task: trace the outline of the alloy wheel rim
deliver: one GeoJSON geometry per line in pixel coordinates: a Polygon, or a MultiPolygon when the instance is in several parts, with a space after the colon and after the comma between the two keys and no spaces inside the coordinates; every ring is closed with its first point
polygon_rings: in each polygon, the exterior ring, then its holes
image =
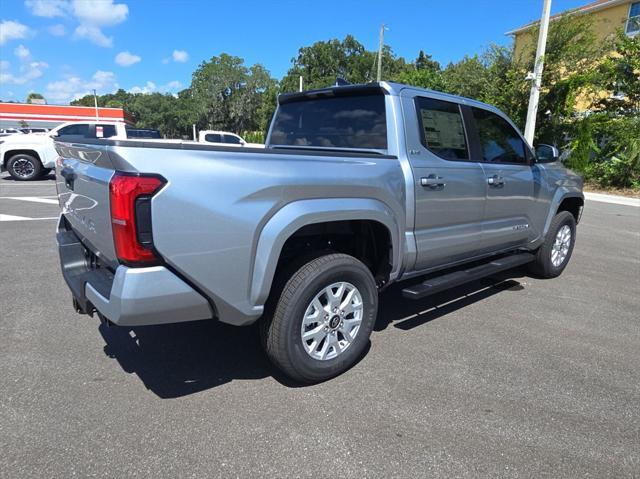
{"type": "Polygon", "coordinates": [[[13,163],[12,168],[16,175],[22,178],[26,178],[32,176],[35,171],[34,165],[29,160],[24,158],[20,158],[13,163]]]}
{"type": "Polygon", "coordinates": [[[336,282],[320,290],[314,297],[305,310],[301,327],[301,339],[305,350],[312,358],[323,361],[333,359],[344,353],[354,341],[360,329],[364,310],[361,292],[352,284],[347,282],[336,282]]]}
{"type": "Polygon", "coordinates": [[[569,225],[563,225],[556,235],[551,253],[551,260],[554,267],[558,267],[564,263],[568,255],[571,242],[571,238],[572,234],[569,225]]]}

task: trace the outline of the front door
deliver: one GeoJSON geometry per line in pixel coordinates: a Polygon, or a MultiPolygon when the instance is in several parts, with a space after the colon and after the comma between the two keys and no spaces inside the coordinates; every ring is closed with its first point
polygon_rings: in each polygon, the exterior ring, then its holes
{"type": "Polygon", "coordinates": [[[480,161],[484,172],[487,197],[482,228],[482,252],[497,251],[522,246],[535,238],[535,228],[531,221],[534,205],[534,180],[532,168],[532,157],[524,140],[514,127],[503,117],[491,111],[480,108],[472,107],[469,117],[472,123],[470,129],[480,147],[472,149],[481,158],[474,158],[480,161]]]}
{"type": "Polygon", "coordinates": [[[482,230],[481,225],[486,193],[484,171],[478,162],[470,160],[469,144],[460,106],[460,104],[435,97],[412,96],[408,91],[403,98],[403,111],[405,116],[407,151],[413,172],[415,197],[415,234],[417,245],[417,256],[414,270],[422,270],[450,264],[474,256],[479,250],[482,230]],[[417,129],[408,125],[418,125],[417,129]]]}

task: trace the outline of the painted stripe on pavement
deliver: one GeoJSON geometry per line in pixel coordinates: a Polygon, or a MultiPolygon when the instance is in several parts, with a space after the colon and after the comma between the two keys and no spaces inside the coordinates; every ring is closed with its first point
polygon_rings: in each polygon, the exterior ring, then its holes
{"type": "Polygon", "coordinates": [[[22,197],[0,197],[0,198],[4,199],[8,199],[22,201],[38,203],[53,204],[58,205],[58,200],[56,199],[51,199],[40,197],[29,196],[26,196],[22,197]]]}
{"type": "Polygon", "coordinates": [[[4,214],[0,214],[0,222],[23,221],[27,221],[50,220],[55,220],[59,218],[57,217],[52,217],[34,218],[19,216],[10,215],[4,214]]]}

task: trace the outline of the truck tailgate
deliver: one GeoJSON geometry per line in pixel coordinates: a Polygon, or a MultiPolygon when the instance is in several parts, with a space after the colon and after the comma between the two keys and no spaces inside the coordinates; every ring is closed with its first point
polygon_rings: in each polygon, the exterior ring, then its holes
{"type": "Polygon", "coordinates": [[[113,239],[109,198],[109,183],[115,171],[104,146],[100,145],[85,145],[56,142],[56,149],[60,158],[56,165],[56,181],[58,198],[62,213],[82,242],[100,258],[108,263],[116,263],[117,259],[113,239]]]}

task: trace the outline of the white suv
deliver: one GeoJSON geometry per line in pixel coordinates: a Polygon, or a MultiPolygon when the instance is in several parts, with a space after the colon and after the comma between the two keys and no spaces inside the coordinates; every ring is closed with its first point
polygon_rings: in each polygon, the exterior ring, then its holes
{"type": "Polygon", "coordinates": [[[64,123],[46,133],[16,134],[0,138],[0,171],[7,171],[15,180],[22,181],[34,180],[47,174],[54,168],[57,155],[54,147],[53,136],[62,140],[77,141],[87,138],[136,139],[160,139],[161,135],[157,130],[137,129],[120,122],[97,122],[70,122],[64,123]]]}

